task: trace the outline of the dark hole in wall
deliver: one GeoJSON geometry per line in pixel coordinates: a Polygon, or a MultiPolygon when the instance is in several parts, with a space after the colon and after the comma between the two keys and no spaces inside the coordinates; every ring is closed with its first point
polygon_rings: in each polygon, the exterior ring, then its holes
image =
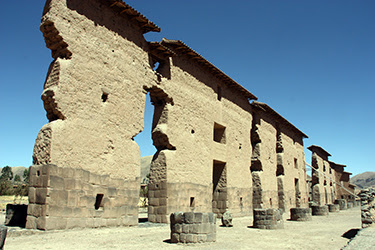
{"type": "Polygon", "coordinates": [[[219,85],[217,88],[217,98],[220,102],[221,101],[222,95],[222,89],[219,85]]]}
{"type": "Polygon", "coordinates": [[[103,200],[104,194],[97,194],[95,204],[94,206],[96,210],[103,209],[103,200]]]}
{"type": "Polygon", "coordinates": [[[250,170],[251,172],[258,171],[262,171],[262,164],[260,160],[258,159],[252,159],[251,164],[250,170]]]}
{"type": "Polygon", "coordinates": [[[284,169],[282,165],[277,165],[276,176],[279,176],[284,175],[284,169]]]}
{"type": "Polygon", "coordinates": [[[194,208],[195,206],[195,197],[190,197],[190,208],[194,208]]]}
{"type": "Polygon", "coordinates": [[[219,143],[224,144],[226,143],[226,135],[225,130],[227,129],[223,126],[217,123],[214,123],[214,132],[213,139],[214,141],[219,143]]]}
{"type": "Polygon", "coordinates": [[[108,98],[108,94],[107,93],[103,93],[101,97],[102,101],[102,102],[106,102],[108,98]]]}
{"type": "Polygon", "coordinates": [[[5,225],[8,226],[16,226],[24,228],[26,224],[27,212],[28,205],[20,204],[7,204],[6,208],[6,212],[5,225]]]}

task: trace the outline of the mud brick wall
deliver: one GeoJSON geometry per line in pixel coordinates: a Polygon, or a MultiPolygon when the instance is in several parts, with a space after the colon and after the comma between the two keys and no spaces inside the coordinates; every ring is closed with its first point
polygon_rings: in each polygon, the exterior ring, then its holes
{"type": "Polygon", "coordinates": [[[179,243],[177,242],[186,243],[195,243],[212,242],[216,241],[216,214],[212,213],[177,212],[170,215],[171,239],[171,243],[179,243]]]}
{"type": "Polygon", "coordinates": [[[285,211],[292,207],[307,207],[308,201],[308,197],[306,181],[306,169],[304,163],[304,156],[303,139],[307,136],[292,125],[286,122],[284,118],[266,104],[255,101],[252,103],[253,111],[253,118],[251,134],[253,148],[252,157],[252,163],[251,167],[253,184],[253,208],[280,208],[285,211]]]}
{"type": "Polygon", "coordinates": [[[136,225],[138,222],[138,215],[139,183],[135,181],[126,181],[122,179],[111,178],[107,175],[100,175],[92,173],[86,170],[60,167],[54,165],[30,166],[30,175],[29,202],[26,228],[46,230],[75,228],[117,226],[125,226],[136,225]]]}
{"type": "Polygon", "coordinates": [[[253,226],[254,228],[265,229],[279,229],[284,227],[283,222],[282,216],[279,210],[277,209],[254,209],[253,214],[253,226]]]}
{"type": "Polygon", "coordinates": [[[233,217],[245,216],[249,216],[252,215],[252,192],[251,188],[227,188],[227,196],[228,194],[227,206],[228,212],[229,210],[233,217]]]}
{"type": "Polygon", "coordinates": [[[307,148],[312,152],[312,160],[311,165],[316,169],[312,169],[312,198],[315,205],[320,205],[333,204],[338,196],[337,195],[336,184],[334,184],[334,181],[338,182],[335,167],[336,169],[336,164],[332,162],[328,161],[328,156],[332,156],[322,148],[318,146],[313,145],[307,148]]]}

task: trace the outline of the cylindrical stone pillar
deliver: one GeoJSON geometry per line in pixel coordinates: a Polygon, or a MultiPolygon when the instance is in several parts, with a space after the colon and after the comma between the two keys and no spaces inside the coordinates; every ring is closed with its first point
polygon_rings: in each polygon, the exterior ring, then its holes
{"type": "Polygon", "coordinates": [[[340,207],[339,204],[328,204],[329,212],[339,212],[340,211],[340,207]]]}
{"type": "Polygon", "coordinates": [[[253,212],[253,226],[254,228],[265,229],[279,229],[284,227],[283,222],[282,215],[278,209],[254,209],[253,212]]]}
{"type": "Polygon", "coordinates": [[[216,214],[212,213],[177,212],[176,212],[171,214],[170,218],[171,236],[171,243],[195,243],[212,242],[216,241],[216,214]]]}
{"type": "Polygon", "coordinates": [[[348,209],[353,208],[354,204],[353,206],[353,202],[347,202],[347,207],[348,209]]]}
{"type": "Polygon", "coordinates": [[[312,220],[312,215],[311,217],[312,211],[311,213],[311,208],[291,208],[290,211],[290,217],[292,221],[308,221],[312,220]]]}
{"type": "Polygon", "coordinates": [[[339,204],[340,208],[340,210],[346,210],[347,208],[347,201],[344,199],[337,199],[335,202],[335,204],[339,204]]]}
{"type": "Polygon", "coordinates": [[[329,214],[328,206],[326,205],[322,206],[314,206],[310,207],[312,208],[312,215],[315,216],[325,216],[329,214]]]}

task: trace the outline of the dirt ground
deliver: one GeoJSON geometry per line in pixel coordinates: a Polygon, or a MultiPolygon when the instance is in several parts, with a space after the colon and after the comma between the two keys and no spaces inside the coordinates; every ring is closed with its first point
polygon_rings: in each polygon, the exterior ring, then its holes
{"type": "MultiPolygon", "coordinates": [[[[168,242],[170,230],[169,225],[163,224],[141,223],[135,227],[126,227],[91,229],[77,229],[61,231],[44,232],[13,228],[9,228],[9,232],[5,243],[5,250],[18,249],[130,249],[162,249],[167,248],[174,249],[187,248],[210,249],[340,249],[346,245],[349,239],[342,236],[347,232],[353,229],[357,229],[361,228],[360,211],[359,207],[347,210],[343,210],[338,213],[330,213],[329,216],[314,216],[312,221],[304,222],[297,222],[285,220],[284,225],[285,229],[275,230],[263,230],[251,228],[252,222],[252,217],[234,218],[233,222],[234,226],[230,228],[220,227],[221,221],[217,220],[217,239],[215,243],[193,244],[172,244],[168,242]]],[[[289,217],[289,215],[284,215],[284,217],[289,217]]]]}

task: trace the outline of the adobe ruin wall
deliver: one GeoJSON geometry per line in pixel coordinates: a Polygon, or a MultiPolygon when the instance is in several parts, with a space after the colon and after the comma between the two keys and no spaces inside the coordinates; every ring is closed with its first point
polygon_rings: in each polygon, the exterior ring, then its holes
{"type": "Polygon", "coordinates": [[[47,46],[52,52],[53,61],[47,76],[42,97],[49,122],[40,130],[35,143],[30,178],[30,192],[39,193],[30,202],[27,227],[47,230],[77,227],[93,227],[136,224],[138,215],[136,209],[139,193],[137,189],[140,183],[140,148],[133,139],[143,129],[146,96],[149,92],[154,109],[152,139],[157,151],[153,158],[150,172],[148,220],[152,222],[167,223],[171,213],[179,211],[214,212],[220,217],[227,209],[235,216],[251,215],[258,201],[266,208],[281,208],[285,211],[290,208],[307,206],[306,171],[304,164],[303,141],[304,135],[284,119],[276,123],[275,114],[259,111],[249,102],[257,98],[231,79],[182,42],[164,39],[160,42],[146,42],[143,33],[161,30],[128,5],[116,0],[48,0],[43,14],[41,27],[47,46]],[[262,186],[254,186],[253,181],[259,180],[262,186]],[[283,167],[282,174],[277,169],[281,163],[283,167]],[[82,172],[88,178],[80,180],[82,172]],[[57,203],[64,211],[55,209],[57,203]],[[73,222],[78,216],[80,223],[73,222]],[[299,184],[296,190],[296,178],[299,184]]]}

